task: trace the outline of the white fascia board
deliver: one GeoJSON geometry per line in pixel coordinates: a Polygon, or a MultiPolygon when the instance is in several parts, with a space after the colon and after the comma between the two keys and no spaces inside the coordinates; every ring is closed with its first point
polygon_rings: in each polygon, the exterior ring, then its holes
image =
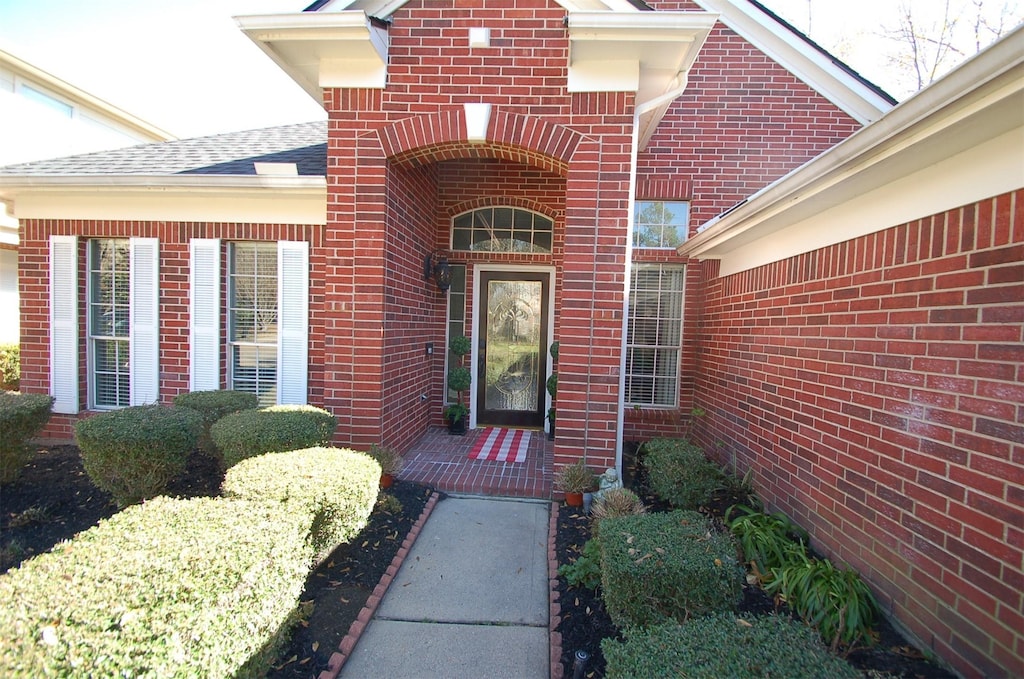
{"type": "MultiPolygon", "coordinates": [[[[927,204],[917,200],[916,215],[907,216],[903,207],[893,207],[889,220],[878,221],[869,231],[881,229],[1024,186],[1024,163],[1020,162],[1021,130],[1024,126],[1024,29],[1018,29],[940,80],[893,109],[885,117],[758,192],[736,208],[701,225],[698,234],[679,248],[679,254],[701,258],[722,258],[753,243],[768,250],[781,231],[892,185],[906,186],[911,193],[930,182],[927,204]],[[959,189],[946,185],[946,179],[933,173],[938,166],[959,183],[959,189]],[[988,163],[977,149],[987,150],[988,163]]],[[[851,230],[840,226],[846,222],[840,218],[827,227],[831,244],[864,235],[863,229],[851,230]]],[[[801,253],[828,244],[808,241],[801,253]]]]}
{"type": "Polygon", "coordinates": [[[694,0],[705,10],[719,13],[723,24],[751,43],[863,125],[876,121],[893,106],[890,102],[805,42],[763,13],[751,3],[732,0],[694,0]]]}
{"type": "MultiPolygon", "coordinates": [[[[320,8],[317,12],[330,12],[356,9],[365,11],[367,15],[384,19],[391,16],[406,4],[409,0],[333,0],[320,8]]],[[[555,2],[569,12],[580,11],[597,11],[610,10],[628,12],[636,12],[641,11],[627,0],[555,0],[555,2]]]]}
{"type": "Polygon", "coordinates": [[[309,12],[294,14],[258,15],[235,17],[240,29],[312,97],[322,105],[322,87],[366,87],[383,88],[386,83],[386,69],[388,61],[388,37],[386,29],[377,25],[361,10],[349,11],[309,12]]]}
{"type": "Polygon", "coordinates": [[[324,225],[326,221],[326,179],[322,177],[181,175],[155,177],[131,175],[127,176],[24,177],[0,177],[0,199],[12,203],[14,216],[18,218],[153,221],[192,221],[243,223],[278,223],[324,225]]]}

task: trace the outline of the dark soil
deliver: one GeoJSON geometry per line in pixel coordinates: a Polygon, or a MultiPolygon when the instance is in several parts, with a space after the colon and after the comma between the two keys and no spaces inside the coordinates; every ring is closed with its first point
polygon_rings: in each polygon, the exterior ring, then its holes
{"type": "MultiPolygon", "coordinates": [[[[609,617],[600,596],[600,587],[595,591],[581,586],[569,587],[563,577],[559,577],[557,586],[562,620],[556,630],[562,634],[562,662],[565,678],[573,677],[574,655],[577,650],[583,650],[590,654],[583,677],[598,679],[605,676],[605,661],[599,644],[603,638],[623,638],[609,617]]],[[[868,679],[956,679],[954,674],[929,661],[883,618],[876,625],[877,640],[874,646],[851,651],[846,659],[868,679]]],[[[590,535],[591,521],[581,510],[563,505],[559,511],[556,540],[556,547],[559,565],[570,563],[577,558],[590,535]]],[[[737,609],[739,615],[754,615],[774,613],[793,615],[783,603],[781,609],[759,586],[744,586],[743,598],[737,609]]],[[[650,511],[668,511],[669,507],[655,498],[647,489],[643,470],[631,455],[626,455],[623,483],[641,496],[650,511]]],[[[747,502],[747,498],[720,494],[709,505],[700,509],[723,529],[722,516],[732,504],[747,502]]]]}
{"type": "MultiPolygon", "coordinates": [[[[378,501],[367,525],[353,541],[338,548],[309,575],[301,600],[304,617],[294,630],[276,665],[268,669],[267,678],[314,678],[327,668],[327,663],[389,565],[433,491],[422,485],[398,481],[381,495],[395,497],[393,501],[378,501]]],[[[55,446],[39,449],[18,480],[0,488],[0,573],[5,571],[109,517],[117,510],[109,495],[95,488],[85,473],[76,446],[55,446]]],[[[196,452],[190,458],[187,471],[170,485],[167,494],[182,497],[216,496],[224,476],[215,461],[196,452]]]]}

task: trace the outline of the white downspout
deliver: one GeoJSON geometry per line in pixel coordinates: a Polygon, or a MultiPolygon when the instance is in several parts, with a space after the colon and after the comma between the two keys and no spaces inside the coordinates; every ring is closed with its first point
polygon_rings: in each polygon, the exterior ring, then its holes
{"type": "Polygon", "coordinates": [[[639,135],[640,119],[642,115],[661,106],[666,106],[683,94],[688,84],[687,73],[680,72],[675,79],[676,86],[661,95],[635,106],[631,139],[629,193],[627,205],[627,229],[622,322],[622,338],[620,350],[620,368],[618,408],[616,430],[615,466],[619,479],[623,478],[622,469],[623,440],[625,413],[625,380],[627,349],[629,310],[629,295],[631,285],[635,199],[637,180],[637,163],[640,139],[639,135]]]}

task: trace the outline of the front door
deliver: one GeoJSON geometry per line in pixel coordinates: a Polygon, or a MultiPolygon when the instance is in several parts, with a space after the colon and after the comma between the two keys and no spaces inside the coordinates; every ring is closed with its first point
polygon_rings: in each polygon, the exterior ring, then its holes
{"type": "Polygon", "coordinates": [[[477,424],[528,427],[543,427],[545,406],[545,382],[547,371],[549,274],[540,272],[520,272],[486,271],[481,273],[479,310],[480,326],[477,390],[477,424]]]}

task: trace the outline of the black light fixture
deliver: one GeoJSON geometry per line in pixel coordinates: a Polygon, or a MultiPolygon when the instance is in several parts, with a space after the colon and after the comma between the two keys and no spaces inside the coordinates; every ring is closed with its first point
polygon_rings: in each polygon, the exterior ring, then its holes
{"type": "Polygon", "coordinates": [[[447,292],[451,286],[452,274],[446,255],[439,253],[433,253],[426,256],[424,267],[424,276],[425,280],[433,279],[441,292],[447,292]]]}

